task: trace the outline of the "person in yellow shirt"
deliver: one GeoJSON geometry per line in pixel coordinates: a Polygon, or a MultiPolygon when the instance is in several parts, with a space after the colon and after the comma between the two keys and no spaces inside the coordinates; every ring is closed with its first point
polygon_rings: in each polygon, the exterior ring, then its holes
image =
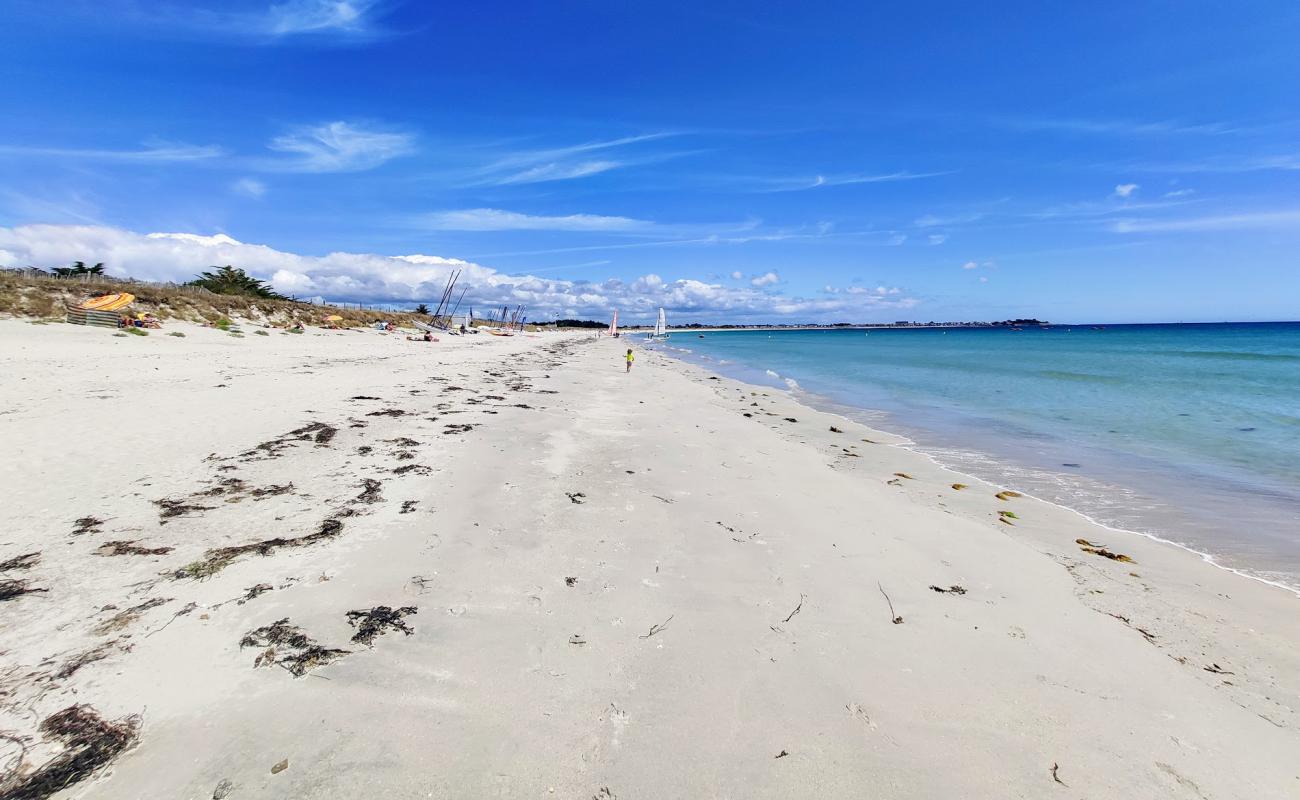
{"type": "Polygon", "coordinates": [[[626,352],[626,370],[629,374],[634,360],[633,350],[629,348],[626,352]]]}

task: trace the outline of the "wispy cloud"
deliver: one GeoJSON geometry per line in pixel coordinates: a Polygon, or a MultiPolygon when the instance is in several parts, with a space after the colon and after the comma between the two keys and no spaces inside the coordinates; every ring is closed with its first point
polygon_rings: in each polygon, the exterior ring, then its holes
{"type": "Polygon", "coordinates": [[[256,198],[260,198],[265,195],[267,188],[264,182],[251,178],[245,177],[234,181],[231,185],[231,190],[236,193],[256,198]]]}
{"type": "Polygon", "coordinates": [[[266,14],[265,23],[268,32],[279,36],[328,32],[339,32],[351,34],[371,34],[375,32],[373,14],[379,4],[376,0],[291,0],[272,5],[266,14]]]}
{"type": "Polygon", "coordinates": [[[992,120],[1000,126],[1027,131],[1042,131],[1078,134],[1130,137],[1181,135],[1194,135],[1215,136],[1243,131],[1242,126],[1219,122],[1195,123],[1173,120],[1140,120],[1025,117],[997,117],[992,120]]]}
{"type": "Polygon", "coordinates": [[[324,44],[345,44],[366,42],[391,33],[379,20],[393,3],[386,0],[286,0],[266,3],[258,8],[243,10],[218,6],[208,7],[177,3],[173,1],[145,5],[130,3],[120,10],[122,18],[170,37],[234,40],[254,44],[273,45],[287,42],[308,40],[324,44]]]}
{"type": "Polygon", "coordinates": [[[978,221],[986,216],[984,212],[967,212],[939,217],[933,214],[926,214],[914,220],[913,225],[919,228],[941,227],[967,224],[978,221]]]}
{"type": "Polygon", "coordinates": [[[0,145],[0,156],[45,157],[116,162],[136,162],[140,163],[163,162],[192,162],[210,160],[224,155],[225,151],[220,147],[209,145],[204,146],[161,142],[151,142],[138,149],[123,150],[92,148],[69,148],[11,145],[0,145]]]}
{"type": "Polygon", "coordinates": [[[799,191],[827,187],[907,181],[950,175],[954,171],[913,172],[903,171],[880,174],[859,174],[817,175],[810,178],[757,178],[752,180],[768,184],[766,191],[776,192],[799,191]]]}
{"type": "Polygon", "coordinates": [[[1123,233],[1220,231],[1227,230],[1284,228],[1293,230],[1300,227],[1300,209],[1286,209],[1282,210],[1264,211],[1170,219],[1135,219],[1117,220],[1110,226],[1113,231],[1123,233]]]}
{"type": "Polygon", "coordinates": [[[430,229],[441,230],[472,231],[544,230],[557,231],[616,232],[645,231],[653,227],[654,223],[648,221],[619,216],[606,216],[583,214],[556,216],[533,215],[490,208],[477,208],[436,212],[419,217],[417,223],[430,229]]]}
{"type": "Polygon", "coordinates": [[[351,172],[371,169],[393,159],[415,153],[415,140],[412,134],[369,128],[362,124],[343,121],[336,121],[316,126],[305,127],[272,139],[268,146],[272,150],[288,154],[289,158],[269,161],[263,164],[266,168],[288,171],[325,173],[330,172],[351,172]]]}
{"type": "Polygon", "coordinates": [[[471,185],[502,185],[525,184],[579,179],[618,169],[661,161],[681,155],[676,153],[642,153],[594,158],[593,154],[614,150],[622,150],[639,144],[684,135],[680,132],[656,132],[549,148],[522,149],[499,155],[471,171],[467,183],[471,185]]]}
{"type": "Polygon", "coordinates": [[[521,184],[574,179],[597,174],[624,166],[624,162],[609,160],[598,160],[596,161],[584,161],[568,164],[554,162],[538,165],[513,174],[503,176],[491,182],[497,185],[521,184]]]}
{"type": "Polygon", "coordinates": [[[1124,198],[1129,198],[1139,189],[1139,185],[1135,183],[1128,183],[1115,186],[1113,193],[1115,197],[1124,198]]]}

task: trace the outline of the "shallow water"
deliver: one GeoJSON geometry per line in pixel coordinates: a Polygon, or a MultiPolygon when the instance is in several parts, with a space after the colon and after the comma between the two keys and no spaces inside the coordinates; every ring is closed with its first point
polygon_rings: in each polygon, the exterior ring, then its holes
{"type": "Polygon", "coordinates": [[[724,332],[676,333],[660,349],[736,377],[806,393],[805,399],[905,435],[942,463],[1071,507],[1109,525],[1159,536],[1214,556],[1219,563],[1300,588],[1300,323],[1228,323],[1188,325],[1055,326],[1043,329],[906,329],[724,332]]]}

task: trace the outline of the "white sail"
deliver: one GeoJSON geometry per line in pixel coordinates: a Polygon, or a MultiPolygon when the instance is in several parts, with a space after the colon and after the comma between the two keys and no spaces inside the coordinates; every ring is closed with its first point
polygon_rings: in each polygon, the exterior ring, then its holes
{"type": "Polygon", "coordinates": [[[654,331],[654,336],[658,337],[666,334],[666,319],[665,310],[661,307],[659,311],[654,331]]]}
{"type": "Polygon", "coordinates": [[[615,308],[609,328],[609,335],[616,336],[618,332],[617,323],[618,325],[618,312],[615,308]]]}

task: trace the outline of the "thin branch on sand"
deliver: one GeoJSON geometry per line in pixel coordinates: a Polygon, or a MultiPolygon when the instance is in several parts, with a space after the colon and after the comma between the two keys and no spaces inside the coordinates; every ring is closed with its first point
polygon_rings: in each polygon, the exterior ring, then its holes
{"type": "Polygon", "coordinates": [[[902,624],[904,620],[901,616],[897,615],[892,604],[892,601],[889,596],[884,590],[882,585],[878,581],[878,587],[881,593],[885,598],[889,606],[891,618],[891,622],[894,624],[902,624]]]}
{"type": "Polygon", "coordinates": [[[799,603],[795,608],[783,621],[783,623],[787,623],[796,615],[800,613],[803,603],[806,598],[806,595],[801,593],[799,603]]]}
{"type": "Polygon", "coordinates": [[[639,639],[647,639],[666,629],[666,628],[675,615],[670,615],[663,623],[652,625],[648,633],[640,636],[639,639]]]}

